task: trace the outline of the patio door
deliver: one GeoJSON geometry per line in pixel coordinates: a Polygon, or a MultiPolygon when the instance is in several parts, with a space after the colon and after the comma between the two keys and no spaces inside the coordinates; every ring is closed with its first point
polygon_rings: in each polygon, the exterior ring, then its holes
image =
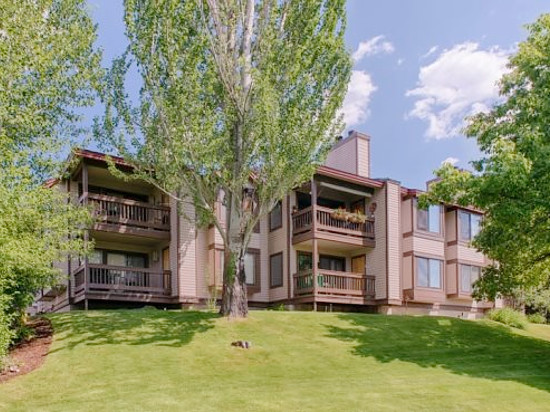
{"type": "Polygon", "coordinates": [[[361,255],[359,256],[353,257],[351,262],[352,266],[352,272],[364,274],[366,273],[366,259],[365,255],[361,255]]]}
{"type": "Polygon", "coordinates": [[[163,271],[167,271],[170,270],[170,252],[169,248],[166,248],[162,250],[162,267],[163,271]]]}

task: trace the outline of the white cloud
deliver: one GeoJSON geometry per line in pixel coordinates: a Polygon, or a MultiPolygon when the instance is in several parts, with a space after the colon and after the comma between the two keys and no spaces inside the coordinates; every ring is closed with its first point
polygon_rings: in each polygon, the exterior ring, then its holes
{"type": "Polygon", "coordinates": [[[459,160],[458,158],[452,157],[447,157],[446,159],[441,162],[441,165],[447,164],[447,163],[452,165],[453,166],[457,164],[459,160]]]}
{"type": "Polygon", "coordinates": [[[371,96],[377,89],[372,80],[371,76],[365,71],[353,70],[348,88],[347,94],[344,100],[342,111],[344,115],[344,121],[348,128],[363,122],[368,118],[370,111],[368,107],[371,99],[371,96]]]}
{"type": "Polygon", "coordinates": [[[404,63],[405,59],[401,58],[400,57],[397,61],[397,65],[400,66],[404,63]]]}
{"type": "Polygon", "coordinates": [[[478,43],[465,42],[443,51],[434,62],[420,68],[418,83],[415,89],[407,91],[406,95],[417,98],[413,108],[407,115],[429,122],[425,135],[429,138],[441,139],[459,135],[464,123],[464,117],[480,111],[487,111],[492,103],[498,98],[498,91],[497,82],[506,71],[507,58],[508,52],[497,47],[486,50],[479,49],[478,43]]]}
{"type": "Polygon", "coordinates": [[[430,48],[425,54],[421,56],[421,59],[427,58],[428,57],[436,52],[439,48],[439,46],[434,46],[430,48]]]}
{"type": "Polygon", "coordinates": [[[361,42],[355,51],[352,55],[353,60],[357,62],[366,57],[382,53],[387,54],[393,53],[395,49],[392,43],[383,39],[386,37],[382,35],[378,35],[366,41],[361,42]]]}

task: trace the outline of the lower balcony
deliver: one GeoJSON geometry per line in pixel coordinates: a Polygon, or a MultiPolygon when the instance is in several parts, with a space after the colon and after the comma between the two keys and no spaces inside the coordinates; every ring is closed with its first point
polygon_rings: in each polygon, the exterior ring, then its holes
{"type": "Polygon", "coordinates": [[[306,302],[311,301],[331,303],[356,304],[364,304],[375,299],[375,277],[353,272],[345,272],[319,269],[317,275],[310,269],[298,273],[294,275],[294,297],[298,300],[306,302]]]}
{"type": "Polygon", "coordinates": [[[85,299],[94,299],[131,301],[168,303],[172,300],[171,295],[171,271],[160,272],[144,268],[125,267],[100,264],[87,264],[79,267],[73,272],[75,304],[85,299]]]}

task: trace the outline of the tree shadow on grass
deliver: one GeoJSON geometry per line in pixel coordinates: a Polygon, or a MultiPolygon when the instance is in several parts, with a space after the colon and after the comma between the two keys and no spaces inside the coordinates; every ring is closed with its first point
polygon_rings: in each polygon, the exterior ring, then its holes
{"type": "Polygon", "coordinates": [[[184,312],[174,311],[148,310],[118,310],[114,311],[101,311],[75,312],[52,315],[51,317],[54,327],[55,341],[62,344],[50,352],[74,348],[80,345],[103,345],[112,344],[145,345],[149,344],[173,347],[180,347],[190,343],[195,334],[205,332],[214,327],[214,320],[220,316],[213,313],[188,311],[184,312]]]}
{"type": "Polygon", "coordinates": [[[494,380],[514,381],[550,392],[550,342],[543,340],[517,334],[507,327],[485,322],[481,323],[450,318],[393,316],[350,314],[340,314],[339,318],[350,323],[350,327],[338,327],[328,324],[329,336],[341,340],[356,343],[352,353],[358,356],[374,358],[380,362],[387,363],[394,361],[410,362],[425,368],[440,367],[457,374],[494,380]]]}

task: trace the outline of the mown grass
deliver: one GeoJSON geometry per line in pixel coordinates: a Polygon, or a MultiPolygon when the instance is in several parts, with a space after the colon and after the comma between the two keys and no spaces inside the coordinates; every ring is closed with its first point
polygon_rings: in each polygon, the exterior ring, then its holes
{"type": "Polygon", "coordinates": [[[248,320],[231,322],[206,312],[135,310],[76,312],[52,316],[56,333],[51,352],[41,369],[0,385],[0,410],[13,411],[295,411],[431,411],[452,410],[487,411],[548,410],[550,401],[550,325],[529,325],[526,330],[518,331],[489,321],[475,322],[448,318],[290,312],[253,312],[248,320]],[[229,345],[236,340],[251,340],[254,347],[250,351],[229,345]]]}

